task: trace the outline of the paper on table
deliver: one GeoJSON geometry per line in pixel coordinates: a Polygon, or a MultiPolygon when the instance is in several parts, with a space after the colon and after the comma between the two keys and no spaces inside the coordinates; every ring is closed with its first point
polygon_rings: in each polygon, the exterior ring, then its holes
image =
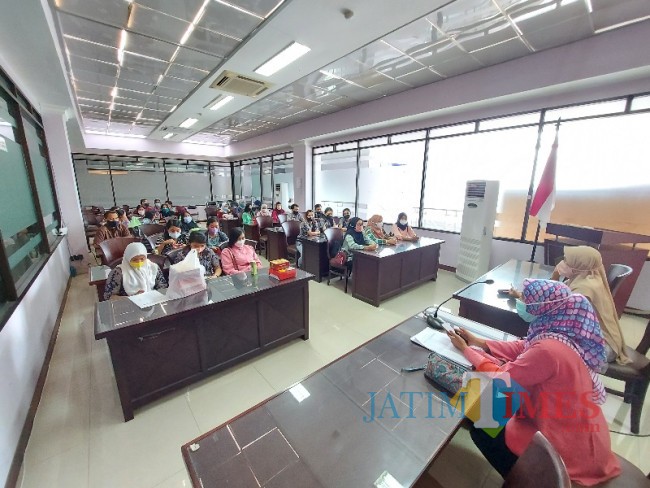
{"type": "Polygon", "coordinates": [[[133,295],[128,297],[132,302],[140,308],[147,308],[157,304],[162,303],[168,300],[166,296],[156,290],[150,290],[152,291],[141,293],[142,294],[133,295]]]}
{"type": "Polygon", "coordinates": [[[443,356],[457,363],[469,367],[473,365],[467,360],[463,354],[454,347],[446,333],[440,332],[429,327],[428,327],[411,338],[411,341],[422,346],[431,351],[434,351],[443,356]]]}

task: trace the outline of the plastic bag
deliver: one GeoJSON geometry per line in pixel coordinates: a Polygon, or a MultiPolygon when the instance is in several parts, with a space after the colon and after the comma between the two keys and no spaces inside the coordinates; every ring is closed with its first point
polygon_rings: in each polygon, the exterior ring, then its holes
{"type": "Polygon", "coordinates": [[[166,296],[172,299],[182,298],[197,293],[206,289],[207,287],[204,277],[205,271],[204,267],[200,264],[196,250],[191,250],[184,259],[180,262],[171,266],[169,272],[169,285],[166,296]]]}

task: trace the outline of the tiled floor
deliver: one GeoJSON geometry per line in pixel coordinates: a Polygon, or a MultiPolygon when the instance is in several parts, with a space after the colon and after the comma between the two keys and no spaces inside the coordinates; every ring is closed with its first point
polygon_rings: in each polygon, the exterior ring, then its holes
{"type": "MultiPolygon", "coordinates": [[[[314,371],[426,307],[445,298],[463,285],[453,274],[441,271],[438,281],[425,284],[407,293],[387,301],[379,309],[343,294],[342,283],[310,283],[310,341],[297,340],[281,348],[170,395],[137,411],[134,420],[124,424],[106,342],[93,340],[93,311],[96,298],[94,289],[87,285],[87,275],[81,275],[72,282],[49,372],[27,450],[19,485],[24,488],[63,487],[177,488],[191,486],[179,451],[181,445],[302,379],[314,371]]],[[[466,430],[461,430],[430,468],[426,486],[442,487],[500,487],[501,480],[475,448],[466,430]]],[[[650,468],[650,439],[611,434],[614,449],[647,472],[650,468]]],[[[613,396],[603,408],[614,430],[629,432],[629,407],[613,396]]],[[[631,344],[637,344],[645,326],[645,320],[625,315],[623,321],[625,334],[631,344]]],[[[642,421],[642,433],[650,433],[650,406],[646,405],[642,421]]],[[[453,300],[448,304],[453,311],[458,305],[453,300]]]]}

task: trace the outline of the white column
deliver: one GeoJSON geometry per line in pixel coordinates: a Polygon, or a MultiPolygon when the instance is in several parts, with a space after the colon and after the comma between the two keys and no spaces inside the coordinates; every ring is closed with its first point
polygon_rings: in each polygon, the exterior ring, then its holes
{"type": "Polygon", "coordinates": [[[86,259],[88,250],[86,242],[85,233],[77,187],[71,155],[66,124],[67,118],[63,111],[58,110],[46,111],[42,116],[55,185],[57,197],[61,212],[61,225],[68,228],[68,241],[71,256],[81,254],[86,259]]]}
{"type": "Polygon", "coordinates": [[[294,181],[294,190],[293,201],[299,205],[301,209],[311,208],[313,203],[312,186],[312,145],[305,141],[292,145],[294,157],[293,175],[294,181]]]}

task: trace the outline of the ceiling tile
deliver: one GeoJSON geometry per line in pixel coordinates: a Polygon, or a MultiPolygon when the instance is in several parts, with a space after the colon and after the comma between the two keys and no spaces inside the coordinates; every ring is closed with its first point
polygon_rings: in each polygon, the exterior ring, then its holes
{"type": "Polygon", "coordinates": [[[613,2],[610,0],[591,0],[593,8],[592,16],[594,29],[596,30],[650,16],[650,3],[646,0],[630,0],[623,2],[613,2]]]}
{"type": "Polygon", "coordinates": [[[123,1],[91,0],[57,0],[56,3],[59,9],[73,13],[79,16],[121,26],[125,25],[128,17],[128,3],[123,1]]]}
{"type": "Polygon", "coordinates": [[[389,61],[403,56],[403,54],[389,44],[380,41],[376,41],[348,55],[347,58],[355,60],[369,67],[373,67],[389,61]]]}
{"type": "Polygon", "coordinates": [[[84,118],[84,128],[90,130],[105,131],[107,127],[107,121],[103,120],[99,120],[88,117],[89,118],[84,118]]]}
{"type": "Polygon", "coordinates": [[[107,26],[99,23],[65,14],[59,13],[58,15],[63,33],[75,37],[118,49],[117,48],[119,44],[120,30],[116,28],[107,26]]]}
{"type": "Polygon", "coordinates": [[[173,44],[150,38],[146,36],[131,32],[128,35],[126,43],[125,51],[167,62],[169,61],[176,50],[177,46],[173,44]]]}
{"type": "Polygon", "coordinates": [[[100,73],[82,70],[77,70],[73,69],[73,73],[75,80],[82,81],[99,85],[114,86],[116,80],[115,76],[104,75],[100,73]]]}
{"type": "Polygon", "coordinates": [[[248,36],[252,31],[262,20],[212,0],[208,5],[205,14],[198,25],[203,28],[219,33],[234,37],[242,40],[248,36]]]}
{"type": "Polygon", "coordinates": [[[76,90],[86,92],[84,93],[99,94],[110,93],[112,86],[95,84],[78,80],[75,81],[76,90]]]}
{"type": "Polygon", "coordinates": [[[139,92],[149,93],[153,90],[154,86],[153,84],[143,83],[138,82],[125,79],[121,77],[117,81],[118,88],[122,88],[139,92]]]}
{"type": "Polygon", "coordinates": [[[173,89],[185,92],[187,94],[193,89],[197,86],[197,82],[191,81],[175,78],[169,76],[165,76],[159,85],[159,86],[173,89]]]}
{"type": "Polygon", "coordinates": [[[493,22],[482,24],[480,29],[472,29],[458,34],[455,39],[466,51],[470,52],[500,43],[517,37],[517,33],[508,20],[504,18],[500,18],[493,22]]]}
{"type": "Polygon", "coordinates": [[[223,58],[210,55],[193,50],[181,47],[177,56],[173,62],[184,66],[199,69],[210,72],[220,63],[223,61],[223,58]]]}
{"type": "Polygon", "coordinates": [[[131,132],[132,134],[137,135],[145,135],[145,136],[149,135],[155,126],[149,125],[143,125],[137,124],[132,127],[131,132]]]}
{"type": "Polygon", "coordinates": [[[158,86],[155,91],[154,94],[162,97],[166,97],[176,99],[182,99],[187,94],[184,92],[169,88],[158,86]]]}
{"type": "Polygon", "coordinates": [[[110,104],[112,97],[110,94],[110,90],[108,88],[102,93],[89,92],[81,90],[76,90],[76,94],[80,103],[90,104],[89,100],[93,100],[105,103],[110,104]]]}
{"type": "Polygon", "coordinates": [[[225,57],[232,52],[232,50],[240,43],[232,39],[211,31],[197,27],[191,34],[186,44],[189,47],[213,54],[217,56],[225,57]]]}
{"type": "MultiPolygon", "coordinates": [[[[431,15],[427,16],[427,20],[437,27],[441,31],[447,35],[453,37],[460,33],[471,29],[487,20],[502,16],[501,12],[492,1],[461,0],[457,0],[448,4],[431,15]]],[[[521,0],[515,0],[515,3],[521,3],[521,0]]],[[[530,3],[530,0],[522,0],[526,3],[530,3]]]]}
{"type": "Polygon", "coordinates": [[[80,70],[85,70],[90,72],[94,72],[113,77],[117,75],[118,64],[110,64],[91,59],[71,55],[70,60],[73,71],[80,70]]]}
{"type": "Polygon", "coordinates": [[[167,71],[167,75],[177,78],[199,82],[203,80],[209,73],[205,71],[183,66],[179,64],[172,64],[167,71]]]}
{"type": "Polygon", "coordinates": [[[162,120],[163,116],[165,115],[160,112],[147,109],[145,108],[142,112],[142,118],[144,118],[150,120],[162,120]]]}
{"type": "Polygon", "coordinates": [[[112,47],[97,44],[87,41],[80,40],[67,37],[65,41],[66,46],[71,55],[74,55],[106,62],[117,63],[117,49],[112,47]]]}
{"type": "Polygon", "coordinates": [[[203,4],[203,0],[136,0],[136,3],[178,18],[190,22],[194,19],[199,10],[203,4]]]}
{"type": "Polygon", "coordinates": [[[411,73],[410,73],[399,78],[399,81],[406,83],[413,87],[417,87],[432,83],[440,80],[445,79],[427,68],[423,68],[419,70],[411,73]]]}
{"type": "Polygon", "coordinates": [[[490,47],[473,52],[472,55],[482,63],[487,66],[496,64],[524,56],[530,53],[528,48],[519,38],[515,38],[499,44],[495,46],[490,47]]]}
{"type": "Polygon", "coordinates": [[[284,2],[286,0],[228,0],[228,3],[235,5],[260,16],[265,17],[273,11],[276,7],[278,5],[284,2]]]}
{"type": "Polygon", "coordinates": [[[382,40],[401,51],[407,54],[414,51],[419,51],[446,39],[446,37],[441,39],[441,35],[439,31],[432,26],[430,22],[423,18],[415,21],[383,37],[382,40]]]}
{"type": "Polygon", "coordinates": [[[392,78],[397,78],[401,76],[418,70],[424,67],[422,64],[407,56],[403,56],[374,66],[374,69],[392,78]]]}
{"type": "Polygon", "coordinates": [[[130,29],[138,33],[150,36],[176,44],[179,43],[184,33],[190,25],[188,22],[155,10],[135,4],[131,20],[130,29]]]}
{"type": "Polygon", "coordinates": [[[481,63],[470,55],[463,55],[465,56],[450,59],[444,62],[435,65],[430,68],[433,69],[437,72],[446,77],[450,77],[470,72],[483,67],[481,63]]]}

